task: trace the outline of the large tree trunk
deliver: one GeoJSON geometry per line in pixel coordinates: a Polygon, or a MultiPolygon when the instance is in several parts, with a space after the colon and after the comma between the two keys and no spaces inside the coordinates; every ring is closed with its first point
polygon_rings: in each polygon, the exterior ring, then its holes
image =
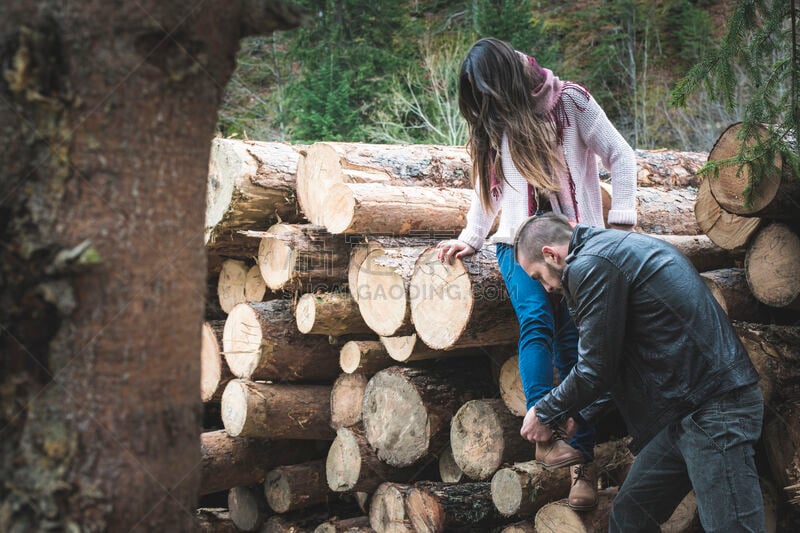
{"type": "Polygon", "coordinates": [[[383,145],[323,142],[314,144],[308,148],[297,169],[297,192],[299,204],[311,223],[325,226],[324,205],[329,199],[330,188],[337,183],[380,183],[397,186],[413,186],[471,188],[469,177],[471,166],[466,150],[462,147],[419,145],[383,145]]]}
{"type": "Polygon", "coordinates": [[[533,456],[535,450],[532,444],[521,437],[522,418],[510,413],[501,399],[471,400],[464,404],[452,418],[450,432],[450,443],[455,461],[464,473],[473,480],[487,480],[499,469],[502,464],[530,460],[533,456]]]}
{"type": "MultiPolygon", "coordinates": [[[[792,174],[791,165],[783,160],[777,152],[772,163],[775,168],[767,171],[765,176],[757,183],[750,184],[752,175],[750,167],[733,164],[722,165],[717,173],[710,181],[710,188],[719,205],[728,212],[744,216],[754,216],[784,219],[800,219],[797,208],[800,203],[800,181],[792,174]],[[745,198],[744,190],[752,188],[749,200],[745,198]]],[[[741,139],[737,138],[742,129],[742,123],[737,123],[728,127],[719,138],[709,154],[709,161],[720,161],[736,156],[742,143],[741,139]]],[[[770,133],[762,125],[757,133],[758,139],[765,139],[770,133]]],[[[784,137],[784,140],[792,144],[796,142],[793,134],[784,137]]],[[[758,141],[754,139],[748,142],[748,148],[758,141]]]]}
{"type": "Polygon", "coordinates": [[[702,181],[699,187],[695,204],[695,217],[701,230],[705,234],[716,244],[723,249],[730,250],[744,249],[756,233],[763,221],[756,217],[742,217],[725,211],[713,196],[709,182],[715,178],[710,178],[702,181]]]}
{"type": "Polygon", "coordinates": [[[240,37],[295,26],[300,17],[282,1],[206,3],[189,10],[185,2],[144,0],[138,3],[40,0],[33,2],[4,2],[0,8],[0,122],[5,132],[1,160],[0,195],[3,201],[0,229],[0,354],[0,428],[0,531],[69,530],[79,527],[88,531],[191,531],[194,526],[193,509],[199,480],[200,349],[206,275],[203,240],[203,219],[209,148],[223,89],[235,66],[235,55],[240,37]]]}
{"type": "Polygon", "coordinates": [[[780,223],[772,223],[759,231],[748,250],[745,263],[748,284],[753,294],[760,302],[773,307],[784,307],[792,309],[800,309],[800,235],[787,225],[780,223]]]}
{"type": "Polygon", "coordinates": [[[490,526],[500,523],[505,519],[494,509],[489,482],[454,484],[438,482],[418,482],[409,493],[406,500],[406,508],[409,519],[416,533],[437,533],[481,526],[488,530],[490,526]]]}

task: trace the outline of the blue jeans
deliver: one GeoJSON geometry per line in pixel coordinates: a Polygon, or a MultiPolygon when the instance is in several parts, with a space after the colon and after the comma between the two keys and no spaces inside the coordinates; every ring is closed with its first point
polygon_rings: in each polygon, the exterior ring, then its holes
{"type": "MultiPolygon", "coordinates": [[[[518,350],[520,375],[528,409],[553,389],[553,361],[555,355],[555,363],[559,376],[563,381],[578,360],[578,333],[565,304],[550,297],[539,282],[530,278],[515,260],[513,247],[499,242],[496,246],[496,255],[502,275],[520,326],[518,350]]],[[[583,453],[586,463],[594,459],[595,428],[576,415],[579,430],[569,443],[583,453]]]]}
{"type": "Polygon", "coordinates": [[[755,383],[709,400],[697,410],[663,429],[640,452],[614,501],[609,526],[609,532],[660,532],[659,524],[667,520],[685,495],[694,488],[702,527],[707,532],[763,532],[765,527],[763,501],[754,460],[753,446],[760,436],[763,412],[763,402],[760,387],[755,383]]]}

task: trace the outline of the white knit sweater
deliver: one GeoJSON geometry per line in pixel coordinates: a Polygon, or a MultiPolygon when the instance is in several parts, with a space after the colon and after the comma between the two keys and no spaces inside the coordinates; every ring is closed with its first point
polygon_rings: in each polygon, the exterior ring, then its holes
{"type": "MultiPolygon", "coordinates": [[[[596,154],[600,156],[604,166],[610,170],[613,190],[612,205],[608,215],[608,223],[635,225],[636,221],[636,162],[633,150],[611,123],[597,102],[590,96],[588,102],[585,95],[575,88],[566,86],[561,96],[569,125],[564,126],[564,157],[575,185],[579,222],[599,227],[604,227],[596,154]]],[[[472,202],[467,217],[467,225],[460,235],[459,240],[466,242],[477,250],[483,245],[496,217],[500,211],[499,227],[490,241],[512,244],[517,229],[528,216],[527,182],[512,162],[507,139],[504,135],[501,150],[501,162],[506,181],[502,185],[502,193],[499,199],[493,200],[488,212],[482,208],[477,185],[472,197],[472,202]]],[[[559,200],[569,196],[568,185],[564,184],[559,195],[551,195],[551,205],[554,211],[575,218],[570,205],[565,205],[563,211],[558,205],[567,203],[559,200]]]]}

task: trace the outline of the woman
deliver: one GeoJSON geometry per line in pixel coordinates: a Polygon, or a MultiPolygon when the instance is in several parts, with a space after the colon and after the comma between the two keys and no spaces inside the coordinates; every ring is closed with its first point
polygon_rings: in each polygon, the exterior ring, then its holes
{"type": "MultiPolygon", "coordinates": [[[[604,227],[601,195],[595,154],[611,172],[614,194],[608,221],[610,227],[629,230],[636,222],[635,200],[636,178],[634,152],[585,88],[574,83],[562,81],[549,70],[539,66],[535,59],[513,49],[508,43],[487,37],[474,43],[462,64],[459,85],[459,105],[470,131],[467,146],[473,162],[473,200],[467,218],[467,225],[458,238],[439,243],[439,260],[447,262],[473,254],[482,246],[497,214],[501,213],[497,231],[493,236],[499,266],[520,325],[519,366],[528,409],[553,387],[553,355],[562,380],[577,361],[577,333],[564,304],[550,298],[540,283],[529,278],[514,259],[513,241],[517,228],[529,216],[546,211],[553,211],[565,215],[573,222],[604,227]]],[[[591,509],[598,502],[593,464],[594,429],[577,416],[578,431],[569,443],[583,455],[564,464],[578,462],[571,470],[573,482],[568,503],[576,509],[591,509]]]]}

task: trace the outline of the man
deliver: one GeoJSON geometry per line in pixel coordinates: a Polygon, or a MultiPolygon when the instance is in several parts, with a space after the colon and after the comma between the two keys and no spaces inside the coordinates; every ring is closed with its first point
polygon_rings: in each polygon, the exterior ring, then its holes
{"type": "Polygon", "coordinates": [[[613,503],[609,531],[658,531],[685,495],[694,487],[702,526],[706,532],[764,531],[763,503],[752,451],[761,431],[763,403],[756,372],[727,317],[688,260],[673,246],[646,235],[579,225],[573,228],[563,216],[547,214],[527,219],[516,234],[514,247],[517,261],[528,275],[541,282],[548,292],[562,293],[579,330],[579,361],[565,380],[531,408],[524,419],[521,434],[530,441],[551,442],[553,431],[579,412],[585,418],[592,418],[584,409],[609,390],[633,438],[630,447],[637,459],[613,503]]]}

